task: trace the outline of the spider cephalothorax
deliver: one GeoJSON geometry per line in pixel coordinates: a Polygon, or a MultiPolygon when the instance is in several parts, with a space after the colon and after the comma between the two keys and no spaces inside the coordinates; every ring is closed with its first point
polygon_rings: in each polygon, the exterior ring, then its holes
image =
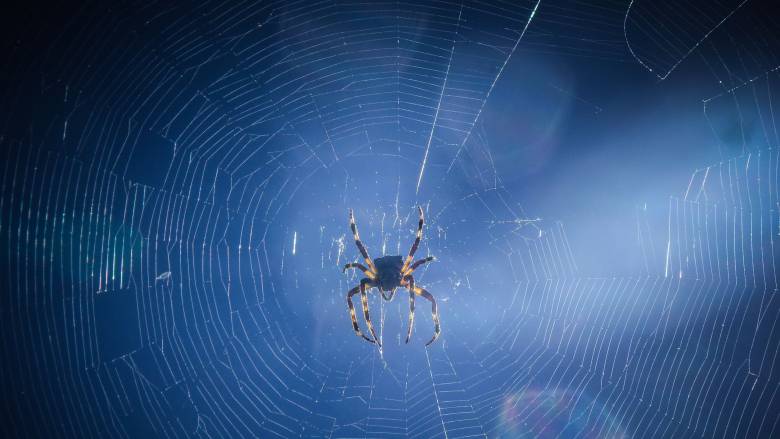
{"type": "Polygon", "coordinates": [[[435,328],[433,338],[426,345],[430,344],[437,339],[440,333],[440,325],[436,302],[433,296],[423,288],[416,286],[412,274],[417,267],[434,259],[433,257],[427,257],[411,263],[422,238],[424,219],[422,208],[419,208],[419,218],[417,234],[406,260],[399,256],[384,256],[375,260],[370,258],[366,249],[360,239],[352,210],[350,210],[350,226],[357,246],[368,267],[358,263],[349,263],[344,267],[344,271],[351,268],[360,269],[367,277],[362,279],[359,285],[350,290],[347,294],[347,300],[354,330],[357,335],[372,343],[381,344],[375,332],[369,314],[367,291],[374,287],[378,288],[384,300],[392,300],[396,287],[405,287],[409,289],[410,299],[410,309],[409,326],[406,339],[407,344],[411,336],[414,320],[415,296],[421,296],[432,302],[432,314],[435,328]],[[358,325],[352,300],[352,296],[361,293],[361,302],[366,322],[373,339],[362,333],[358,325]]]}

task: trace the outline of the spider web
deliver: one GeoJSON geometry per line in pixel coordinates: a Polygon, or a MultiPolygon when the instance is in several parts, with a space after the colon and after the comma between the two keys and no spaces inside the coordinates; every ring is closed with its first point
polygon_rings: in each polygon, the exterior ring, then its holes
{"type": "MultiPolygon", "coordinates": [[[[705,12],[668,2],[617,2],[596,6],[539,1],[363,2],[329,1],[214,2],[184,7],[165,4],[84,7],[45,19],[53,34],[7,45],[4,82],[0,126],[3,160],[0,220],[4,293],[2,299],[4,430],[8,436],[151,437],[773,437],[777,430],[778,283],[775,242],[780,231],[775,103],[780,73],[776,39],[749,46],[756,19],[744,2],[727,2],[705,12]],[[547,53],[642,66],[665,82],[693,59],[705,66],[713,92],[700,96],[702,120],[719,161],[699,164],[662,206],[635,199],[632,244],[636,262],[628,273],[589,272],[590,249],[571,239],[576,225],[524,209],[508,158],[495,146],[489,111],[512,62],[521,57],[547,53]],[[417,205],[425,207],[427,224],[418,258],[434,254],[439,260],[416,271],[416,280],[439,300],[443,337],[426,349],[433,327],[427,301],[418,300],[413,341],[403,344],[408,316],[407,292],[388,304],[371,295],[371,309],[384,349],[358,340],[350,327],[344,296],[360,279],[357,273],[341,274],[341,266],[358,259],[346,221],[352,207],[371,256],[405,254],[414,237],[417,205]],[[678,30],[693,16],[695,25],[678,30]]],[[[564,84],[545,84],[570,103],[598,116],[606,109],[564,84]]]]}

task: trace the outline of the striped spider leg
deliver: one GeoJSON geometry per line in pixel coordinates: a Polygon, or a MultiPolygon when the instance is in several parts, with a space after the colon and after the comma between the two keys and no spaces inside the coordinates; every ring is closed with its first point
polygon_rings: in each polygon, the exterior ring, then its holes
{"type": "Polygon", "coordinates": [[[370,319],[367,290],[377,285],[378,274],[375,266],[359,236],[352,209],[349,210],[350,219],[350,227],[356,244],[368,267],[355,262],[346,264],[342,271],[354,268],[360,269],[367,277],[361,280],[359,285],[348,292],[347,297],[347,301],[354,330],[357,335],[372,343],[377,343],[381,348],[381,344],[376,334],[372,323],[370,319]],[[358,325],[352,300],[352,296],[358,293],[359,291],[361,295],[361,303],[363,310],[366,323],[373,338],[373,340],[361,332],[358,325]]]}

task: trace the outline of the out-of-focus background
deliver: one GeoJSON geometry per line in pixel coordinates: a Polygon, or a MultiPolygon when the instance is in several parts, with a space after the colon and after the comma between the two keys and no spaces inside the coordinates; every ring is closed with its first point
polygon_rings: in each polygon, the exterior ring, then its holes
{"type": "Polygon", "coordinates": [[[780,33],[769,5],[756,1],[377,1],[327,1],[91,3],[76,5],[19,4],[3,13],[0,80],[0,294],[2,429],[5,437],[265,437],[458,438],[777,437],[780,416],[778,348],[779,205],[780,33]],[[340,268],[360,258],[347,226],[351,207],[371,256],[405,255],[415,236],[417,206],[423,206],[427,222],[418,257],[437,256],[415,278],[438,299],[443,335],[426,349],[433,331],[429,303],[418,299],[413,340],[405,345],[409,295],[403,289],[388,303],[372,292],[369,303],[384,349],[354,336],[344,296],[362,277],[340,268]]]}

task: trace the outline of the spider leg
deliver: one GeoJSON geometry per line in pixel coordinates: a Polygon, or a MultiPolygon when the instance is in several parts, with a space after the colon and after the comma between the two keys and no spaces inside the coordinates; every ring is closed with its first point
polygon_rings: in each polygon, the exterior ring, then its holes
{"type": "Polygon", "coordinates": [[[410,264],[422,238],[422,233],[424,222],[424,216],[423,212],[422,207],[418,206],[419,215],[418,230],[417,228],[416,238],[411,248],[402,268],[402,273],[404,273],[410,264]]]}
{"type": "Polygon", "coordinates": [[[431,261],[435,260],[435,257],[431,256],[430,256],[423,259],[417,261],[409,267],[408,267],[404,273],[404,275],[408,275],[412,274],[415,270],[415,269],[424,264],[431,261]]]}
{"type": "Polygon", "coordinates": [[[361,298],[364,315],[365,320],[370,332],[373,337],[375,342],[381,347],[381,343],[375,332],[373,325],[370,319],[369,312],[369,306],[366,286],[368,285],[370,289],[370,287],[377,286],[371,280],[367,279],[363,279],[361,282],[360,287],[361,298]]]}
{"type": "Polygon", "coordinates": [[[373,272],[377,271],[374,265],[372,260],[369,256],[367,251],[360,239],[359,235],[355,221],[354,216],[352,209],[349,210],[350,220],[350,227],[354,237],[355,243],[369,268],[373,272]]]}
{"type": "Polygon", "coordinates": [[[423,288],[414,285],[414,280],[412,276],[407,276],[407,279],[409,279],[409,289],[416,295],[422,296],[431,302],[432,306],[432,316],[434,324],[434,335],[432,339],[426,343],[426,347],[427,346],[434,342],[439,336],[441,331],[440,328],[440,324],[437,306],[437,304],[434,298],[428,291],[423,288]]]}
{"type": "Polygon", "coordinates": [[[376,275],[370,270],[361,264],[354,262],[353,263],[349,263],[344,266],[343,271],[344,272],[349,269],[356,268],[360,270],[368,277],[373,280],[377,279],[376,278],[376,275]]]}
{"type": "Polygon", "coordinates": [[[414,280],[412,276],[409,276],[406,278],[408,282],[407,285],[409,289],[409,303],[410,307],[409,324],[406,340],[405,342],[408,343],[412,334],[414,321],[415,302],[414,285],[414,280]]]}
{"type": "Polygon", "coordinates": [[[360,292],[364,294],[364,284],[371,281],[368,279],[362,279],[359,286],[354,287],[348,292],[347,297],[347,301],[354,331],[355,331],[356,335],[362,337],[372,343],[376,343],[372,339],[363,334],[360,329],[357,321],[354,306],[352,300],[352,296],[360,292]]]}

